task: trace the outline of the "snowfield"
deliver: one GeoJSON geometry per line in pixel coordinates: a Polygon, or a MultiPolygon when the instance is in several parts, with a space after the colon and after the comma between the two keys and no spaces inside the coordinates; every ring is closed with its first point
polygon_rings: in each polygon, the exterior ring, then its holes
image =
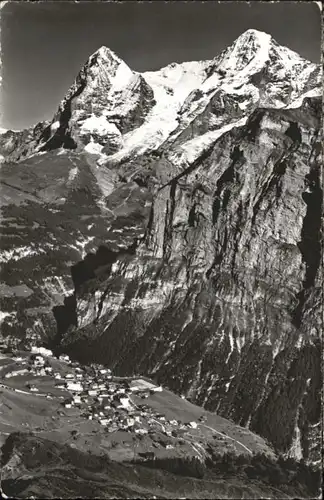
{"type": "Polygon", "coordinates": [[[89,133],[87,132],[95,133],[102,136],[109,135],[122,135],[114,123],[109,123],[104,115],[97,117],[93,114],[83,122],[80,131],[82,133],[89,133]]]}
{"type": "Polygon", "coordinates": [[[205,77],[205,70],[210,61],[198,61],[179,64],[172,64],[158,71],[143,73],[143,77],[153,90],[156,104],[146,118],[145,122],[141,126],[125,135],[124,136],[124,146],[122,150],[113,155],[109,156],[109,161],[116,163],[126,156],[133,154],[139,155],[143,153],[147,150],[151,150],[156,148],[166,140],[171,132],[178,126],[178,115],[182,105],[188,95],[196,88],[200,86],[205,77]]]}
{"type": "Polygon", "coordinates": [[[206,134],[194,138],[181,145],[177,151],[167,157],[178,164],[189,164],[193,162],[197,158],[209,147],[218,139],[227,132],[231,130],[235,127],[239,127],[244,125],[247,120],[247,116],[237,121],[224,126],[216,130],[207,132],[206,134]]]}
{"type": "MultiPolygon", "coordinates": [[[[242,35],[221,55],[210,61],[197,61],[171,64],[157,71],[144,72],[142,76],[153,90],[156,103],[141,126],[123,136],[124,143],[122,148],[116,153],[108,156],[103,154],[98,162],[99,166],[107,161],[117,163],[125,158],[140,155],[147,151],[156,149],[168,139],[174,141],[185,128],[189,126],[198,115],[204,112],[213,97],[218,93],[236,98],[246,96],[245,101],[238,100],[238,107],[244,112],[254,106],[283,108],[298,107],[306,96],[320,96],[320,87],[309,90],[301,97],[302,92],[312,72],[316,69],[316,65],[305,60],[292,50],[277,45],[269,34],[250,29],[242,35]],[[267,71],[275,59],[275,74],[270,74],[266,93],[261,95],[257,86],[252,83],[251,77],[267,71]],[[283,82],[290,82],[292,88],[288,104],[281,95],[283,82]]],[[[222,135],[222,122],[218,133],[214,130],[209,137],[198,139],[204,144],[216,139],[222,135]]],[[[201,149],[197,143],[192,143],[189,147],[201,149]]],[[[316,82],[320,84],[320,77],[316,82]]]]}

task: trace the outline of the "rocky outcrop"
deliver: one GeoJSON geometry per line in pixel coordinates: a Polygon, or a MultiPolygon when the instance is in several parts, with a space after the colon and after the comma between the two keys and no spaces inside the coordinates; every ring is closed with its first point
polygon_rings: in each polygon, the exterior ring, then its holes
{"type": "MultiPolygon", "coordinates": [[[[280,451],[301,454],[308,460],[318,460],[318,451],[314,446],[320,413],[320,285],[322,195],[320,173],[322,157],[320,130],[321,125],[320,74],[317,67],[277,44],[267,35],[250,30],[213,61],[172,66],[140,78],[130,71],[128,78],[138,86],[124,119],[119,121],[121,101],[97,104],[101,114],[87,139],[102,146],[82,149],[80,141],[85,135],[93,89],[102,88],[111,96],[111,75],[115,70],[112,62],[109,75],[95,57],[87,66],[85,84],[74,87],[60,107],[57,131],[44,142],[43,150],[52,149],[52,159],[62,158],[81,162],[78,168],[92,178],[91,184],[82,183],[83,203],[79,205],[80,184],[72,184],[67,194],[55,188],[55,209],[62,219],[70,220],[69,238],[77,239],[76,226],[85,239],[93,231],[94,238],[79,258],[64,257],[64,274],[56,262],[40,269],[43,277],[35,287],[44,293],[44,275],[63,276],[71,291],[60,303],[46,303],[44,319],[53,306],[53,314],[41,335],[42,339],[84,362],[97,361],[108,365],[121,374],[147,373],[173,390],[263,435],[280,451]],[[76,142],[75,153],[59,156],[54,150],[62,147],[69,138],[76,142]],[[101,134],[102,120],[108,119],[115,128],[109,137],[101,134]],[[65,200],[58,209],[59,196],[65,200]],[[67,108],[70,114],[62,118],[67,108]]],[[[54,233],[57,249],[64,253],[67,229],[54,233]]],[[[38,200],[28,198],[27,206],[34,212],[38,200]]],[[[37,303],[36,314],[39,318],[41,300],[31,295],[37,303]]],[[[28,286],[35,288],[34,275],[28,279],[28,286]]],[[[9,201],[7,217],[16,209],[9,201]]],[[[104,51],[103,58],[110,58],[110,52],[104,51]]],[[[62,172],[62,186],[67,181],[62,172]]]]}
{"type": "Polygon", "coordinates": [[[44,121],[39,123],[33,127],[20,131],[7,130],[0,133],[0,163],[10,162],[25,158],[33,154],[36,148],[44,130],[48,127],[48,122],[44,121]]]}
{"type": "Polygon", "coordinates": [[[310,470],[303,464],[284,462],[276,462],[263,455],[259,454],[252,458],[227,454],[223,456],[213,453],[207,468],[197,457],[173,457],[148,461],[131,462],[113,461],[106,456],[87,453],[76,446],[51,441],[37,435],[15,432],[10,435],[2,447],[2,492],[7,496],[28,498],[35,496],[58,498],[89,497],[150,498],[161,495],[162,487],[164,495],[179,497],[183,495],[190,498],[194,492],[196,498],[213,498],[216,494],[222,498],[229,498],[246,496],[251,499],[260,497],[289,499],[293,497],[308,498],[317,494],[319,481],[319,472],[310,470]]]}

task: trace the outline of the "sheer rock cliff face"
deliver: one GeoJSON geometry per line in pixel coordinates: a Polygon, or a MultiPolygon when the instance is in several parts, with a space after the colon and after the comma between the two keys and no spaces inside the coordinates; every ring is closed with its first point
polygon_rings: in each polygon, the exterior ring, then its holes
{"type": "MultiPolygon", "coordinates": [[[[320,76],[319,68],[279,45],[264,34],[250,30],[213,61],[173,65],[155,73],[139,75],[123,67],[122,85],[116,83],[115,55],[103,48],[86,64],[39,143],[43,153],[34,169],[46,169],[59,162],[62,184],[56,198],[44,201],[44,187],[23,203],[32,212],[53,210],[47,223],[55,247],[44,268],[41,252],[37,254],[38,268],[26,277],[24,257],[16,258],[14,265],[17,280],[5,286],[28,285],[32,292],[24,304],[27,310],[19,324],[22,332],[28,315],[28,330],[80,360],[107,363],[117,374],[153,374],[162,384],[266,437],[278,449],[316,459],[315,436],[319,432],[321,371],[320,367],[322,182],[320,168],[322,162],[320,76]],[[46,279],[56,275],[66,289],[65,300],[49,300],[46,279]],[[59,231],[52,214],[69,222],[59,231]],[[99,88],[102,97],[93,98],[99,88]],[[76,243],[82,236],[83,246],[76,243]]],[[[6,220],[19,216],[19,202],[8,202],[6,220]]],[[[11,336],[18,324],[8,315],[6,327],[11,336]]],[[[16,299],[6,297],[9,314],[16,299]]],[[[39,248],[45,248],[47,235],[39,240],[39,248]]]]}
{"type": "Polygon", "coordinates": [[[5,163],[8,157],[10,162],[18,160],[28,156],[33,153],[41,137],[44,130],[48,127],[49,123],[44,121],[39,123],[35,126],[21,131],[5,130],[3,129],[0,134],[0,163],[5,163]]]}

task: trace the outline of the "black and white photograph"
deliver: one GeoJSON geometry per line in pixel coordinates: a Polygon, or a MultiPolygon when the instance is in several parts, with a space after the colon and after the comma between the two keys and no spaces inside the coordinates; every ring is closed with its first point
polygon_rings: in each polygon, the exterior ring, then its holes
{"type": "Polygon", "coordinates": [[[322,499],[323,303],[323,122],[322,5],[314,1],[43,1],[0,1],[0,497],[6,499],[322,499]]]}

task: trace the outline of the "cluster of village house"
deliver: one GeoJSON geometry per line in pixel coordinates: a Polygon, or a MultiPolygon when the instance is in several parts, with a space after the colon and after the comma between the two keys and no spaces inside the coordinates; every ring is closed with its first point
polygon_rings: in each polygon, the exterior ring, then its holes
{"type": "MultiPolygon", "coordinates": [[[[198,428],[196,422],[183,423],[176,420],[168,420],[161,414],[156,412],[145,403],[145,399],[156,392],[162,391],[162,387],[154,384],[144,379],[124,379],[113,377],[110,370],[96,365],[89,368],[81,367],[76,363],[71,363],[68,356],[61,356],[60,360],[68,364],[70,371],[64,375],[54,371],[49,362],[41,353],[34,353],[32,357],[32,372],[39,376],[49,375],[55,377],[57,388],[69,391],[71,396],[61,403],[67,409],[75,407],[80,409],[85,418],[97,421],[104,427],[107,432],[114,432],[118,430],[122,430],[144,435],[151,431],[158,431],[170,437],[179,437],[190,429],[198,428]],[[137,395],[139,400],[143,400],[143,404],[135,404],[131,395],[137,395]]],[[[31,391],[37,391],[37,387],[29,386],[31,391]]],[[[169,443],[166,447],[173,447],[169,443]]]]}

